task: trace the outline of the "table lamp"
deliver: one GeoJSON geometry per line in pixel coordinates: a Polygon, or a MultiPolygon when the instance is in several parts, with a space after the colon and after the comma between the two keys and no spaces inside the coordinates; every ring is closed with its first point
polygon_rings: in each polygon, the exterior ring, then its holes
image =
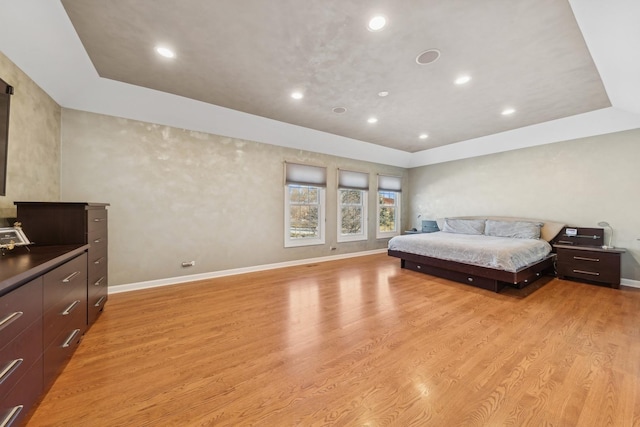
{"type": "Polygon", "coordinates": [[[608,245],[603,245],[602,248],[605,249],[611,249],[614,247],[612,246],[611,246],[613,231],[613,230],[609,223],[605,221],[602,221],[597,223],[597,225],[601,227],[607,227],[610,229],[609,240],[608,245]]]}

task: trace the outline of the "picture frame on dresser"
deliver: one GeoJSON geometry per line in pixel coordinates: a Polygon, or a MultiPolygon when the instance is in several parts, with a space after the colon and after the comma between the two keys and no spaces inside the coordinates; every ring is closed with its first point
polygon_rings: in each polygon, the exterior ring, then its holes
{"type": "Polygon", "coordinates": [[[18,246],[25,246],[31,244],[31,243],[23,231],[20,227],[2,227],[0,230],[0,249],[8,249],[10,250],[18,246]]]}

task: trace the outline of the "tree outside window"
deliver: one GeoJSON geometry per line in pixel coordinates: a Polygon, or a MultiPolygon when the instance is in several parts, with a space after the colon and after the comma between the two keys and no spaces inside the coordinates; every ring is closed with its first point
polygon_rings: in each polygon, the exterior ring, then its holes
{"type": "Polygon", "coordinates": [[[398,202],[400,193],[392,191],[378,191],[378,235],[393,233],[398,233],[398,222],[399,206],[398,202]]]}
{"type": "Polygon", "coordinates": [[[339,217],[338,222],[339,226],[338,241],[345,241],[366,240],[367,236],[366,223],[366,198],[367,192],[363,190],[349,189],[339,189],[338,194],[339,201],[338,212],[339,217]]]}
{"type": "Polygon", "coordinates": [[[289,235],[291,239],[320,238],[320,232],[319,221],[320,215],[320,207],[319,196],[320,188],[311,186],[293,185],[288,185],[289,195],[289,235]]]}

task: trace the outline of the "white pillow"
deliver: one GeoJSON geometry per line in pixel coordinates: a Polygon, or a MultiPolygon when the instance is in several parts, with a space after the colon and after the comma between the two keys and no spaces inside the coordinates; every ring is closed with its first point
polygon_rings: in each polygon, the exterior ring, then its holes
{"type": "Polygon", "coordinates": [[[508,221],[490,220],[490,219],[486,221],[485,230],[485,234],[489,236],[530,239],[540,239],[540,231],[543,224],[539,222],[519,221],[508,221]]]}
{"type": "Polygon", "coordinates": [[[444,223],[442,230],[444,232],[460,234],[479,235],[484,234],[485,224],[485,219],[467,219],[445,218],[444,223]]]}

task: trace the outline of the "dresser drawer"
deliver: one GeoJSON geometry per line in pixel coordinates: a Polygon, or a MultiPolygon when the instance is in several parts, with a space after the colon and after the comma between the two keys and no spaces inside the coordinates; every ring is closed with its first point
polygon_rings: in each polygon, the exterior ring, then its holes
{"type": "Polygon", "coordinates": [[[43,332],[43,345],[45,349],[49,346],[53,344],[55,338],[60,334],[66,331],[79,328],[83,334],[86,330],[87,314],[87,301],[86,288],[75,290],[49,310],[44,313],[43,319],[44,323],[43,332]]]}
{"type": "Polygon", "coordinates": [[[88,254],[88,274],[90,285],[92,281],[96,281],[102,276],[106,274],[107,268],[107,264],[108,260],[106,247],[99,250],[90,250],[88,254]]]}
{"type": "Polygon", "coordinates": [[[106,225],[100,229],[92,231],[93,232],[88,233],[87,237],[87,241],[91,246],[90,251],[96,250],[105,250],[105,253],[108,245],[108,233],[107,229],[106,225]]]}
{"type": "Polygon", "coordinates": [[[105,281],[104,285],[96,286],[90,285],[88,299],[88,324],[92,324],[101,313],[103,310],[108,298],[108,289],[105,281]]]}
{"type": "Polygon", "coordinates": [[[64,368],[78,346],[82,337],[82,328],[68,328],[55,337],[52,343],[44,352],[44,387],[45,391],[49,389],[59,374],[64,368]]]}
{"type": "Polygon", "coordinates": [[[64,299],[72,290],[80,288],[86,288],[87,280],[87,256],[86,253],[73,259],[44,275],[44,310],[47,311],[64,299]]]}
{"type": "Polygon", "coordinates": [[[41,356],[43,348],[42,345],[42,322],[40,318],[10,342],[0,351],[0,402],[24,375],[28,370],[41,356]]]}
{"type": "Polygon", "coordinates": [[[91,235],[91,233],[97,230],[106,229],[107,225],[107,209],[91,209],[87,211],[87,224],[88,234],[91,235]]]}
{"type": "Polygon", "coordinates": [[[23,421],[42,393],[43,389],[43,363],[42,358],[39,358],[23,377],[20,383],[14,387],[0,403],[0,426],[15,427],[21,425],[23,421]]]}
{"type": "Polygon", "coordinates": [[[35,321],[41,317],[43,304],[42,278],[38,278],[0,297],[0,348],[12,340],[15,336],[19,334],[35,321]]]}

